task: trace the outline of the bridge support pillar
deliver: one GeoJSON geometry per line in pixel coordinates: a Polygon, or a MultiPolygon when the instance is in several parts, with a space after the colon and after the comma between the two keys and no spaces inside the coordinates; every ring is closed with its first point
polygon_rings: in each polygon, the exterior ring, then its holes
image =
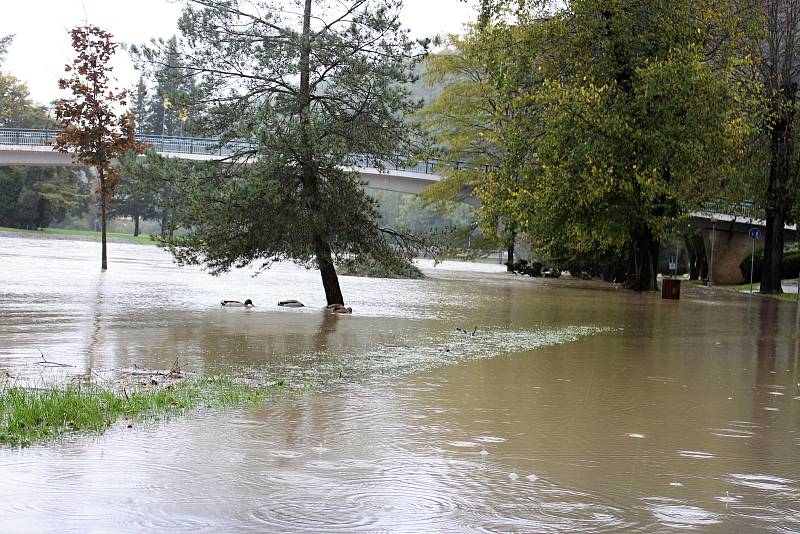
{"type": "MultiPolygon", "coordinates": [[[[747,281],[740,269],[740,263],[752,253],[752,241],[746,233],[716,229],[704,229],[703,233],[706,255],[708,260],[710,283],[714,285],[723,285],[743,283],[747,281]]],[[[763,240],[756,242],[756,250],[763,248],[763,240]]]]}

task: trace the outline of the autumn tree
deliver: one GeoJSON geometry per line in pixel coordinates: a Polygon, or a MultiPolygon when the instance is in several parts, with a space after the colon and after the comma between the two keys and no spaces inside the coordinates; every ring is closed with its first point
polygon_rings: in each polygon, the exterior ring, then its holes
{"type": "Polygon", "coordinates": [[[368,197],[351,168],[353,154],[366,154],[378,161],[390,161],[397,152],[407,152],[411,130],[402,117],[416,108],[405,86],[413,77],[410,70],[417,52],[399,21],[400,0],[301,1],[299,14],[277,1],[198,0],[188,3],[179,22],[179,64],[172,63],[169,44],[161,40],[132,50],[139,61],[151,74],[165,68],[181,68],[198,81],[194,96],[178,100],[196,112],[194,131],[217,136],[234,151],[226,160],[198,166],[175,185],[186,196],[176,215],[186,233],[165,240],[178,261],[203,265],[215,273],[256,262],[260,267],[285,258],[318,267],[328,304],[344,304],[333,258],[372,254],[378,258],[392,255],[377,224],[376,203],[368,197]]]}
{"type": "Polygon", "coordinates": [[[75,162],[95,169],[99,180],[98,191],[101,219],[101,269],[107,270],[106,224],[109,205],[120,179],[114,160],[131,149],[141,153],[143,148],[135,142],[134,120],[131,114],[120,110],[127,105],[128,92],[111,88],[109,76],[112,70],[109,62],[117,47],[110,33],[92,25],[74,28],[70,33],[76,58],[64,68],[70,77],[59,80],[59,88],[72,92],[72,98],[59,100],[55,109],[57,119],[63,129],[57,139],[54,149],[72,154],[75,162]]]}

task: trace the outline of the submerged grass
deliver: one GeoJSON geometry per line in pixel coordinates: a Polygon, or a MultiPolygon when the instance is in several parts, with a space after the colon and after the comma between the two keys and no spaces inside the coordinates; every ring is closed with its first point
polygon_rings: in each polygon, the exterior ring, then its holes
{"type": "MultiPolygon", "coordinates": [[[[102,238],[100,231],[64,229],[47,228],[36,230],[29,230],[7,227],[0,227],[0,231],[5,232],[23,235],[57,235],[90,237],[98,241],[102,238]]],[[[140,235],[135,237],[130,234],[115,232],[107,232],[107,236],[109,237],[122,239],[142,244],[155,245],[155,241],[148,235],[140,235]]]]}
{"type": "Polygon", "coordinates": [[[591,326],[543,327],[524,331],[460,329],[443,336],[438,335],[423,339],[421,343],[383,345],[354,358],[353,354],[323,351],[305,353],[288,361],[265,367],[226,368],[225,374],[209,377],[183,376],[179,371],[113,370],[110,378],[94,373],[102,382],[83,383],[51,388],[29,387],[0,383],[0,445],[23,447],[75,432],[100,433],[121,420],[125,426],[137,421],[155,421],[201,407],[209,408],[255,404],[280,395],[322,390],[335,383],[368,380],[379,376],[389,379],[398,375],[462,362],[494,357],[514,352],[527,352],[541,347],[573,342],[583,337],[615,331],[612,327],[591,326]]]}
{"type": "Polygon", "coordinates": [[[161,387],[139,385],[130,390],[101,387],[94,384],[38,389],[10,386],[0,390],[0,444],[18,447],[23,447],[71,432],[102,432],[121,418],[132,421],[155,420],[199,407],[238,406],[257,403],[284,392],[283,380],[262,384],[242,382],[233,377],[216,376],[212,377],[189,378],[161,387]]]}
{"type": "MultiPolygon", "coordinates": [[[[754,295],[785,301],[797,302],[798,296],[796,292],[787,292],[776,294],[763,294],[759,293],[760,287],[760,283],[754,283],[752,287],[754,295]]],[[[748,292],[751,287],[749,283],[738,284],[725,286],[724,287],[736,290],[743,293],[748,292]]]]}

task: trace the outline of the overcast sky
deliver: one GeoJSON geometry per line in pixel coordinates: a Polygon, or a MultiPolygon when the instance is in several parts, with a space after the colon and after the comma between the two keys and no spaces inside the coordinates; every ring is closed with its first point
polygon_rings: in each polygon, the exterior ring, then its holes
{"type": "MultiPolygon", "coordinates": [[[[183,2],[174,0],[4,0],[0,17],[0,35],[16,34],[3,68],[28,84],[33,100],[47,104],[59,96],[57,81],[63,74],[64,65],[72,58],[68,30],[83,23],[84,19],[111,32],[118,42],[140,43],[159,36],[168,37],[176,32],[176,22],[183,2]]],[[[455,0],[404,0],[404,22],[416,37],[431,36],[438,34],[459,33],[464,24],[473,18],[473,2],[465,3],[455,0]]],[[[119,50],[114,62],[114,74],[123,86],[132,88],[137,78],[125,51],[119,50]]]]}

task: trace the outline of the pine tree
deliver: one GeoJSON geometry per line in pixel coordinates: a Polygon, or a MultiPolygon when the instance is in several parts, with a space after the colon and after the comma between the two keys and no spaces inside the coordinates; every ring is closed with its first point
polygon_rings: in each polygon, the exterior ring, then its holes
{"type": "Polygon", "coordinates": [[[195,113],[193,131],[220,136],[221,142],[242,141],[226,160],[196,167],[175,185],[186,196],[175,216],[188,233],[167,239],[167,244],[179,261],[204,265],[215,273],[256,262],[264,267],[273,261],[287,259],[315,265],[320,271],[328,304],[344,304],[333,257],[364,254],[391,254],[376,223],[375,203],[365,194],[356,174],[349,170],[352,154],[367,154],[383,162],[406,150],[412,131],[402,117],[417,108],[404,85],[411,81],[415,47],[399,23],[400,0],[304,1],[301,15],[282,8],[280,3],[198,0],[187,6],[179,22],[182,37],[178,43],[180,64],[172,63],[170,45],[160,40],[132,50],[151,74],[178,66],[197,80],[197,88],[185,102],[195,113]]]}

